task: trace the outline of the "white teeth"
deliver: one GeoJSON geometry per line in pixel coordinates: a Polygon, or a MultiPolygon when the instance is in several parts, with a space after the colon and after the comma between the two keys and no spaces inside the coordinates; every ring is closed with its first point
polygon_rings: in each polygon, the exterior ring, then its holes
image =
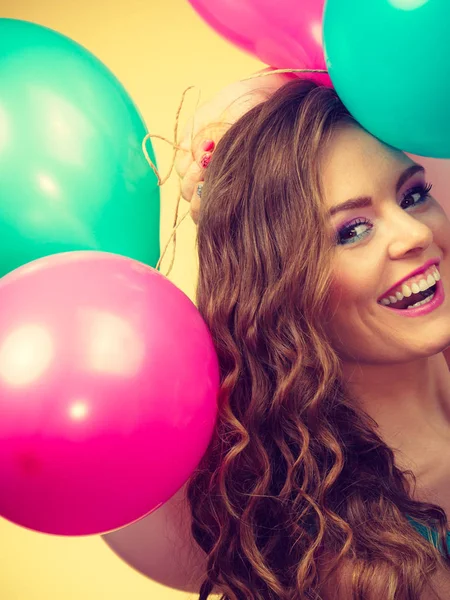
{"type": "MultiPolygon", "coordinates": [[[[401,300],[405,297],[407,298],[414,294],[424,291],[436,284],[441,278],[438,270],[435,268],[432,273],[428,274],[427,278],[420,279],[418,283],[415,282],[410,285],[404,283],[401,287],[401,292],[396,290],[395,295],[389,295],[388,297],[382,298],[379,302],[383,305],[395,304],[396,302],[401,300]]],[[[420,305],[420,303],[425,303],[425,301],[429,301],[428,298],[432,298],[434,296],[431,296],[422,301],[413,305],[414,306],[420,305]]]]}
{"type": "Polygon", "coordinates": [[[404,297],[410,297],[412,294],[411,288],[408,286],[409,285],[403,284],[401,290],[402,293],[404,297]]]}
{"type": "Polygon", "coordinates": [[[423,300],[416,303],[412,305],[407,307],[406,310],[420,306],[425,304],[429,302],[434,298],[435,294],[434,292],[431,296],[429,296],[423,300]]]}

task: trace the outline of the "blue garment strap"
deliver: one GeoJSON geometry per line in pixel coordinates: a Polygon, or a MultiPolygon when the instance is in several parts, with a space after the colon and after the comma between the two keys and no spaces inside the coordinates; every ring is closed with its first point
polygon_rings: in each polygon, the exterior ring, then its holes
{"type": "MultiPolygon", "coordinates": [[[[427,527],[416,521],[407,515],[407,519],[416,530],[426,539],[430,542],[438,549],[438,542],[439,540],[437,531],[427,527]]],[[[447,545],[450,551],[450,532],[447,532],[447,545]]],[[[439,549],[441,552],[442,550],[440,547],[439,549]]]]}

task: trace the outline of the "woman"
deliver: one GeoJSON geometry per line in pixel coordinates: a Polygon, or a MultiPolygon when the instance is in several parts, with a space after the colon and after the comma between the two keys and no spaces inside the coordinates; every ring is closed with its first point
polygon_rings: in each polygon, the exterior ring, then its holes
{"type": "Polygon", "coordinates": [[[199,275],[197,305],[213,336],[221,367],[220,411],[216,433],[204,458],[188,484],[193,537],[208,556],[208,574],[200,590],[200,600],[218,592],[224,600],[377,599],[424,599],[450,597],[450,558],[446,542],[447,512],[450,508],[450,468],[444,460],[450,447],[450,374],[442,351],[450,345],[450,303],[446,295],[450,278],[450,223],[431,191],[422,168],[402,153],[380,143],[354,122],[332,89],[301,80],[288,83],[240,118],[225,134],[200,167],[193,165],[184,178],[183,196],[201,198],[198,228],[199,275]]]}

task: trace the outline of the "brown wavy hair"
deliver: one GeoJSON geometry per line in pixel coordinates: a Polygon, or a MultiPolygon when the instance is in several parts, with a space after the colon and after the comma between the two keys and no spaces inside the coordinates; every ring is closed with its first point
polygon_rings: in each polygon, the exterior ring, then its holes
{"type": "Polygon", "coordinates": [[[412,472],[398,470],[392,450],[378,437],[376,422],[360,409],[343,384],[339,360],[324,331],[327,318],[326,299],[332,276],[333,245],[327,232],[320,183],[320,152],[337,127],[353,121],[334,91],[304,79],[290,82],[238,120],[219,142],[205,176],[197,240],[199,263],[197,306],[212,334],[220,365],[221,381],[217,426],[207,451],[188,483],[187,495],[192,516],[192,536],[207,555],[207,575],[200,588],[199,600],[219,592],[221,600],[293,600],[334,598],[335,586],[346,572],[350,599],[417,600],[436,568],[450,569],[450,558],[446,543],[446,513],[440,506],[411,500],[411,491],[416,482],[412,472]],[[406,515],[437,533],[437,548],[414,529],[406,515]]]}

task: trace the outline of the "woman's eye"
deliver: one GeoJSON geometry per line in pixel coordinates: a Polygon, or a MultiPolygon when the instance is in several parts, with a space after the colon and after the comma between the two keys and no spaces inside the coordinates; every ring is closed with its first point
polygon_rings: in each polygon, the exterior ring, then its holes
{"type": "Polygon", "coordinates": [[[424,185],[419,185],[406,192],[403,196],[401,204],[402,207],[405,208],[423,203],[429,198],[431,189],[432,189],[432,184],[422,184],[424,185]],[[408,201],[408,205],[404,206],[405,201],[408,201]]]}
{"type": "Polygon", "coordinates": [[[370,230],[373,226],[371,222],[366,219],[362,218],[358,218],[341,228],[337,233],[337,240],[336,240],[339,245],[345,245],[353,243],[363,238],[370,230]]]}

